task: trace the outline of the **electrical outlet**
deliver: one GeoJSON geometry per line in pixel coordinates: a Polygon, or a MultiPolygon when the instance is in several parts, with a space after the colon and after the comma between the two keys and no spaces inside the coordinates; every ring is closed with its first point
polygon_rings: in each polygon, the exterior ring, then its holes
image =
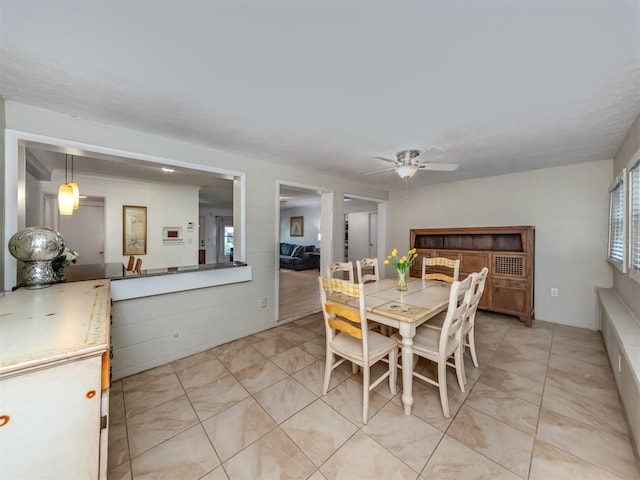
{"type": "Polygon", "coordinates": [[[262,308],[266,308],[267,306],[267,297],[261,297],[260,300],[260,307],[262,308]]]}
{"type": "Polygon", "coordinates": [[[556,297],[559,296],[559,292],[558,288],[551,288],[550,290],[550,294],[552,297],[556,297]]]}

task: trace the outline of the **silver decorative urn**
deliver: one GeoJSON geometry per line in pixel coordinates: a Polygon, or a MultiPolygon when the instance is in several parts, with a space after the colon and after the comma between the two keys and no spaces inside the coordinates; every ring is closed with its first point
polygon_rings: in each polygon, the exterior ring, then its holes
{"type": "Polygon", "coordinates": [[[15,233],[9,241],[8,248],[12,256],[24,263],[22,274],[22,285],[29,289],[41,288],[46,287],[55,282],[55,275],[51,263],[56,258],[64,251],[65,245],[64,240],[61,234],[50,228],[37,226],[25,228],[15,233]]]}

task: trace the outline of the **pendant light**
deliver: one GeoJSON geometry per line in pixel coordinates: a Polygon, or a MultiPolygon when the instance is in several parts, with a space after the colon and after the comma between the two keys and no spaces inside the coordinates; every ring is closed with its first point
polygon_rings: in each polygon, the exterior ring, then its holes
{"type": "Polygon", "coordinates": [[[65,153],[65,183],[59,186],[58,195],[58,203],[60,215],[72,215],[73,213],[75,203],[74,192],[74,184],[79,197],[79,191],[76,183],[68,183],[68,158],[65,153]]]}
{"type": "Polygon", "coordinates": [[[71,186],[73,194],[73,210],[77,210],[79,206],[79,189],[78,184],[74,182],[74,157],[75,156],[71,155],[71,182],[68,184],[71,186]]]}

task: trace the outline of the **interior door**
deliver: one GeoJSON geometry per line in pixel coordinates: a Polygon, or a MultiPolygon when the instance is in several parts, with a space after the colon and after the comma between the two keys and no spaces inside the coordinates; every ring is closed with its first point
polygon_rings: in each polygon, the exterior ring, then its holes
{"type": "Polygon", "coordinates": [[[70,249],[78,252],[77,264],[81,265],[92,264],[99,264],[104,263],[105,226],[104,199],[93,199],[89,201],[81,201],[79,207],[71,216],[59,216],[59,231],[65,240],[65,245],[70,249]]]}

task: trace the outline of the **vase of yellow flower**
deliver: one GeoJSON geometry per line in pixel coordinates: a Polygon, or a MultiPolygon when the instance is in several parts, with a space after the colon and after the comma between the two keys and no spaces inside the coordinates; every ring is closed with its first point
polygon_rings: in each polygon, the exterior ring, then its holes
{"type": "Polygon", "coordinates": [[[398,275],[398,282],[395,288],[399,291],[406,291],[407,289],[406,279],[407,273],[411,266],[413,261],[418,257],[415,248],[409,250],[406,255],[398,258],[398,251],[394,248],[384,261],[384,264],[393,266],[398,275]]]}

